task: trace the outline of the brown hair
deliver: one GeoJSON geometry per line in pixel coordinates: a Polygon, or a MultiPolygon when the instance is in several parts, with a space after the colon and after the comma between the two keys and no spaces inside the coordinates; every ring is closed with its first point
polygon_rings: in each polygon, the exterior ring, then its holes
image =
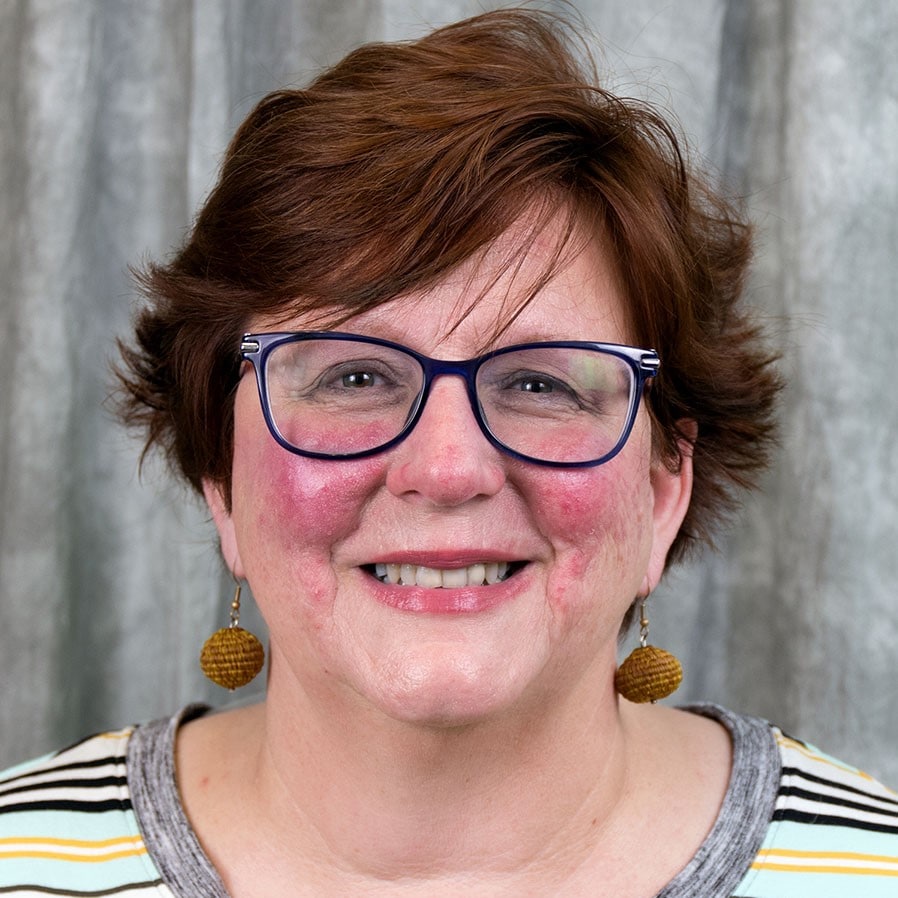
{"type": "Polygon", "coordinates": [[[220,177],[182,249],[168,265],[150,264],[137,278],[150,303],[137,317],[135,345],[124,348],[122,417],[147,429],[147,449],[157,444],[195,489],[210,477],[229,495],[238,340],[251,317],[316,312],[327,327],[409,291],[431,286],[463,261],[484,250],[535,201],[543,210],[537,230],[561,207],[570,209],[568,238],[576,221],[602,239],[616,257],[635,340],[659,351],[663,364],[648,396],[658,451],[672,468],[679,464],[682,420],[696,421],[699,435],[693,447],[695,480],[691,509],[670,554],[675,560],[695,538],[709,538],[713,525],[734,503],[733,486],[749,487],[765,463],[772,435],[773,401],[779,385],[756,327],[738,303],[750,254],[750,229],[703,177],[687,170],[675,133],[662,116],[642,103],[621,99],[596,86],[595,76],[576,62],[574,31],[561,19],[536,11],[502,10],[439,29],[415,43],[363,45],[304,89],[276,91],[262,100],[239,129],[226,153],[220,177]]]}

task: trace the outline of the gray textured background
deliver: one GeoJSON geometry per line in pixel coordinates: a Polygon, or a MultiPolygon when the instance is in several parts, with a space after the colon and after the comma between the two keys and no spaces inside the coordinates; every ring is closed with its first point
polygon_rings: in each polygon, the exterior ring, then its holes
{"type": "MultiPolygon", "coordinates": [[[[302,0],[95,0],[0,0],[0,396],[0,765],[55,747],[92,729],[157,716],[191,699],[223,700],[200,676],[195,658],[204,637],[224,622],[230,594],[203,510],[155,464],[137,479],[138,448],[103,409],[115,336],[126,332],[134,301],[127,264],[165,253],[179,240],[208,188],[229,134],[263,92],[299,80],[364,40],[403,37],[496,4],[444,0],[425,2],[302,0]]],[[[679,653],[687,670],[682,699],[711,699],[763,716],[894,783],[898,782],[898,405],[892,385],[898,330],[893,284],[898,268],[898,8],[891,0],[689,0],[582,0],[574,5],[602,38],[601,64],[622,92],[648,97],[673,109],[696,147],[746,199],[762,235],[750,293],[769,319],[790,384],[784,405],[784,439],[774,470],[714,553],[672,574],[653,612],[653,639],[679,653]]]]}

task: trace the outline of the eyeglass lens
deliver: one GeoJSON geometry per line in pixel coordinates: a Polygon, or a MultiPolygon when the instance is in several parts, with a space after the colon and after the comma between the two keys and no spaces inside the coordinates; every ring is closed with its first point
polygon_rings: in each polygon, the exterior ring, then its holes
{"type": "MultiPolygon", "coordinates": [[[[490,357],[478,367],[475,383],[480,415],[487,428],[499,442],[516,453],[547,462],[574,463],[598,459],[614,449],[627,427],[635,384],[634,372],[627,361],[613,354],[586,348],[534,346],[503,352],[490,357]]],[[[425,372],[417,358],[393,347],[349,340],[311,339],[275,345],[267,357],[266,379],[269,407],[273,422],[284,440],[300,451],[333,455],[349,455],[375,449],[398,437],[418,409],[424,388],[425,372]]]]}

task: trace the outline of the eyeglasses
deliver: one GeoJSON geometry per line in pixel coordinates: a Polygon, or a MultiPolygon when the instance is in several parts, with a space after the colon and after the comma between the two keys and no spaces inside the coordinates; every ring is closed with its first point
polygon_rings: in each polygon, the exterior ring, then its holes
{"type": "Polygon", "coordinates": [[[631,432],[646,382],[658,372],[660,361],[657,352],[614,344],[574,341],[535,342],[504,347],[469,360],[453,361],[430,358],[401,345],[372,337],[329,331],[247,334],[241,340],[240,357],[253,365],[265,420],[274,439],[289,452],[316,459],[355,459],[385,451],[407,437],[419,420],[436,376],[451,375],[463,377],[474,416],[488,441],[508,455],[537,464],[562,467],[596,466],[608,461],[620,451],[631,432]]]}

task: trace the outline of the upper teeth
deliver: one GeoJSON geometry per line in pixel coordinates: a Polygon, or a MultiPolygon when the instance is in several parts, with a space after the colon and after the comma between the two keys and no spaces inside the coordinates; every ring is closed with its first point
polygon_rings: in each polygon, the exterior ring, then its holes
{"type": "Polygon", "coordinates": [[[509,567],[507,562],[490,562],[473,564],[463,568],[441,569],[409,564],[385,563],[376,563],[375,568],[376,576],[383,582],[394,585],[415,585],[431,588],[455,588],[498,583],[507,576],[509,567]]]}

